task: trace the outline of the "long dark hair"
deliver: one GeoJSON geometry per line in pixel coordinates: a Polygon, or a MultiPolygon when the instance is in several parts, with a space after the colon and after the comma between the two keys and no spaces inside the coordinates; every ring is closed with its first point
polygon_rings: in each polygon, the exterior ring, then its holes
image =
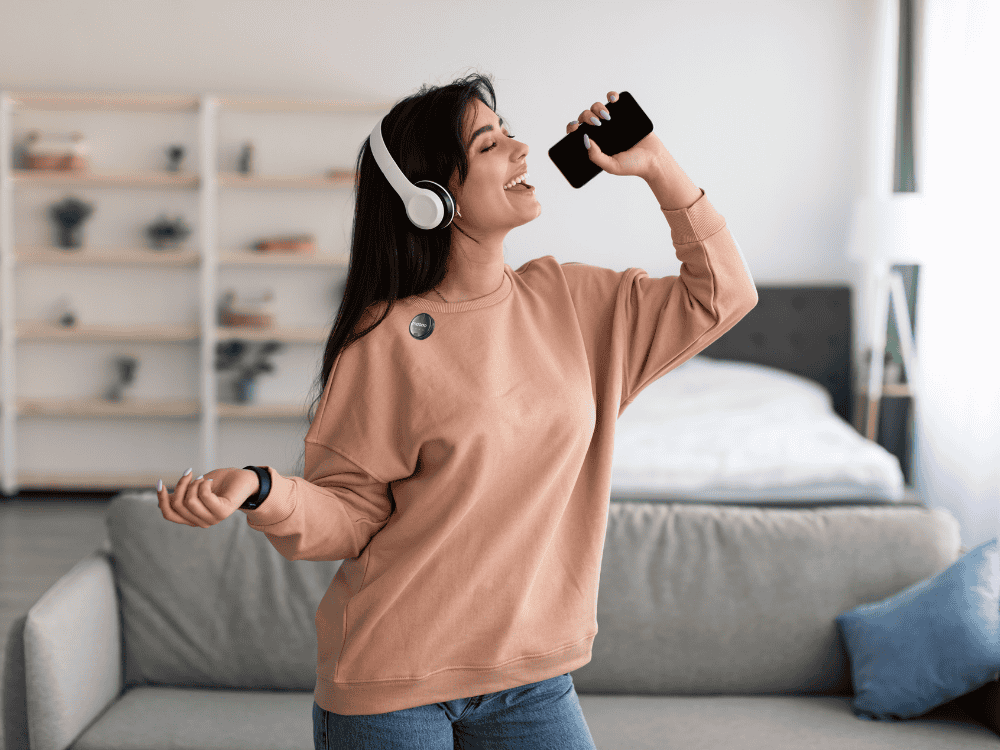
{"type": "MultiPolygon", "coordinates": [[[[378,166],[366,137],[357,156],[355,188],[355,207],[350,258],[343,298],[325,348],[321,371],[313,386],[315,397],[307,415],[310,425],[339,352],[375,329],[389,315],[396,300],[432,291],[446,276],[451,247],[452,227],[470,237],[453,221],[446,229],[422,230],[409,221],[402,201],[378,166]],[[356,329],[365,312],[375,303],[387,302],[381,316],[365,330],[356,329]]],[[[469,170],[462,119],[475,98],[496,112],[496,96],[490,77],[476,73],[442,86],[422,86],[418,92],[397,102],[382,120],[383,139],[391,156],[411,183],[429,179],[447,188],[457,169],[459,186],[464,184],[469,170]]],[[[296,473],[301,477],[304,471],[304,450],[296,473]]]]}

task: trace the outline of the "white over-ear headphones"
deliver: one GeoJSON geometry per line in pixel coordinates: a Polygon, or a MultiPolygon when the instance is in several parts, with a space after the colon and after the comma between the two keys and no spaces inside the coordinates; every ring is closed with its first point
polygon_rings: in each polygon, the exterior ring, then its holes
{"type": "Polygon", "coordinates": [[[377,163],[390,184],[401,198],[406,209],[407,216],[413,224],[419,228],[427,230],[448,227],[455,215],[455,202],[447,189],[432,181],[423,180],[413,184],[408,180],[390,155],[384,142],[381,130],[382,118],[374,128],[369,138],[369,145],[377,163]]]}

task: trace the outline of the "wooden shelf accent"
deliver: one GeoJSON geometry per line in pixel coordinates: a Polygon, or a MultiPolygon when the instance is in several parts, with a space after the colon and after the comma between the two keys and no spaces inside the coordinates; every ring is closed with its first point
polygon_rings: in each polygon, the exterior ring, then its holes
{"type": "Polygon", "coordinates": [[[145,266],[154,265],[174,267],[199,266],[202,256],[197,251],[182,248],[167,250],[159,250],[139,248],[99,248],[83,247],[75,249],[64,249],[51,246],[23,246],[16,248],[15,265],[58,265],[81,266],[145,266]]]}
{"type": "Polygon", "coordinates": [[[17,403],[18,415],[34,417],[46,416],[55,417],[198,417],[202,411],[197,400],[128,399],[116,404],[97,397],[86,399],[77,398],[71,399],[47,398],[32,399],[28,398],[18,398],[17,403]]]}
{"type": "Polygon", "coordinates": [[[294,404],[268,403],[239,404],[220,402],[217,406],[218,413],[220,418],[235,419],[296,419],[301,418],[305,421],[308,417],[308,407],[294,404]]]}
{"type": "MultiPolygon", "coordinates": [[[[27,92],[9,91],[14,110],[27,111],[135,111],[158,112],[200,112],[200,97],[187,94],[99,92],[27,92]]],[[[341,112],[360,113],[389,111],[395,102],[374,103],[366,101],[338,100],[317,100],[282,97],[216,97],[219,107],[226,110],[246,112],[341,112]]]]}
{"type": "Polygon", "coordinates": [[[200,97],[187,94],[178,95],[174,94],[103,92],[24,92],[10,91],[9,95],[14,109],[22,111],[136,111],[163,112],[198,112],[200,108],[200,97]]]}
{"type": "MultiPolygon", "coordinates": [[[[13,169],[12,173],[13,185],[18,186],[46,187],[51,186],[149,188],[200,188],[200,177],[197,173],[183,172],[176,173],[154,170],[134,170],[125,172],[80,170],[49,170],[13,169]]],[[[219,173],[217,179],[220,187],[248,189],[341,189],[354,187],[355,175],[354,170],[336,170],[333,176],[269,175],[244,175],[240,173],[219,173]]]]}
{"type": "MultiPolygon", "coordinates": [[[[92,324],[65,328],[47,321],[18,321],[16,327],[18,339],[36,341],[126,341],[141,342],[145,341],[172,342],[196,341],[201,339],[201,327],[196,324],[159,324],[124,326],[92,324]]],[[[218,326],[216,330],[217,339],[222,340],[237,338],[248,341],[265,341],[276,340],[288,343],[321,343],[329,336],[329,326],[274,326],[264,329],[235,328],[218,326]]]]}
{"type": "Polygon", "coordinates": [[[232,250],[220,255],[219,266],[319,266],[348,268],[351,256],[347,253],[336,254],[326,253],[320,253],[309,255],[294,253],[262,253],[255,250],[232,250]]]}
{"type": "Polygon", "coordinates": [[[146,341],[173,342],[200,340],[200,327],[196,324],[157,324],[124,326],[116,325],[86,324],[66,328],[47,321],[16,321],[17,339],[39,341],[61,340],[66,341],[128,341],[139,342],[146,341]]]}
{"type": "MultiPolygon", "coordinates": [[[[35,417],[81,417],[85,418],[164,417],[192,418],[199,417],[203,411],[197,399],[170,400],[148,399],[129,399],[116,404],[101,398],[79,399],[35,398],[21,398],[17,400],[18,416],[35,417]]],[[[297,404],[272,403],[236,404],[221,402],[217,404],[219,417],[230,419],[289,419],[308,418],[308,407],[297,404]]]]}
{"type": "Polygon", "coordinates": [[[352,170],[339,170],[332,177],[320,176],[290,176],[244,175],[240,173],[219,173],[218,178],[219,187],[238,188],[251,188],[340,189],[354,186],[355,174],[352,170]]]}
{"type": "Polygon", "coordinates": [[[217,99],[220,109],[245,112],[290,112],[363,113],[384,113],[391,109],[395,102],[374,103],[366,101],[336,100],[311,100],[291,98],[262,97],[250,98],[221,98],[217,99]]]}
{"type": "Polygon", "coordinates": [[[52,170],[12,169],[12,181],[15,186],[26,186],[42,187],[49,186],[155,188],[198,188],[200,184],[200,174],[183,171],[176,173],[159,170],[134,170],[118,172],[99,172],[88,170],[52,170]]]}
{"type": "MultiPolygon", "coordinates": [[[[157,250],[150,248],[91,248],[65,249],[48,246],[22,246],[16,249],[15,265],[117,266],[136,266],[197,267],[201,262],[202,256],[198,251],[189,249],[157,250]]],[[[349,267],[350,254],[317,253],[312,255],[293,253],[261,253],[255,250],[237,250],[229,251],[219,256],[219,266],[281,266],[304,267],[349,267]]]]}

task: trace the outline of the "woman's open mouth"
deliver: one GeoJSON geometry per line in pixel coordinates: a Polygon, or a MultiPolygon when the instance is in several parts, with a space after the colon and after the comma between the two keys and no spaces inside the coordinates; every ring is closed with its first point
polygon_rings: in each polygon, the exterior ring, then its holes
{"type": "Polygon", "coordinates": [[[504,192],[511,192],[515,191],[522,192],[531,192],[535,189],[525,181],[529,175],[526,171],[511,181],[513,185],[509,183],[503,186],[504,192]]]}

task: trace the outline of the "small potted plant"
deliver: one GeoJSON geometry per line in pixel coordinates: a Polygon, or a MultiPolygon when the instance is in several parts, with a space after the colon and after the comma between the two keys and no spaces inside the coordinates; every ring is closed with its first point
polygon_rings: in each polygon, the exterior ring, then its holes
{"type": "Polygon", "coordinates": [[[52,205],[49,210],[50,217],[56,221],[58,230],[57,246],[66,249],[77,248],[82,245],[81,234],[83,223],[93,212],[93,205],[69,195],[60,203],[52,205]]]}
{"type": "Polygon", "coordinates": [[[175,249],[190,235],[191,229],[179,215],[172,221],[162,214],[157,221],[147,227],[147,234],[154,248],[158,250],[167,249],[175,249]]]}
{"type": "Polygon", "coordinates": [[[273,364],[267,361],[268,357],[282,349],[282,343],[277,341],[268,341],[258,346],[255,358],[250,344],[239,339],[234,339],[226,342],[220,342],[217,347],[216,371],[234,370],[237,374],[233,384],[233,395],[235,403],[245,404],[253,402],[256,378],[261,373],[274,371],[273,364]]]}

